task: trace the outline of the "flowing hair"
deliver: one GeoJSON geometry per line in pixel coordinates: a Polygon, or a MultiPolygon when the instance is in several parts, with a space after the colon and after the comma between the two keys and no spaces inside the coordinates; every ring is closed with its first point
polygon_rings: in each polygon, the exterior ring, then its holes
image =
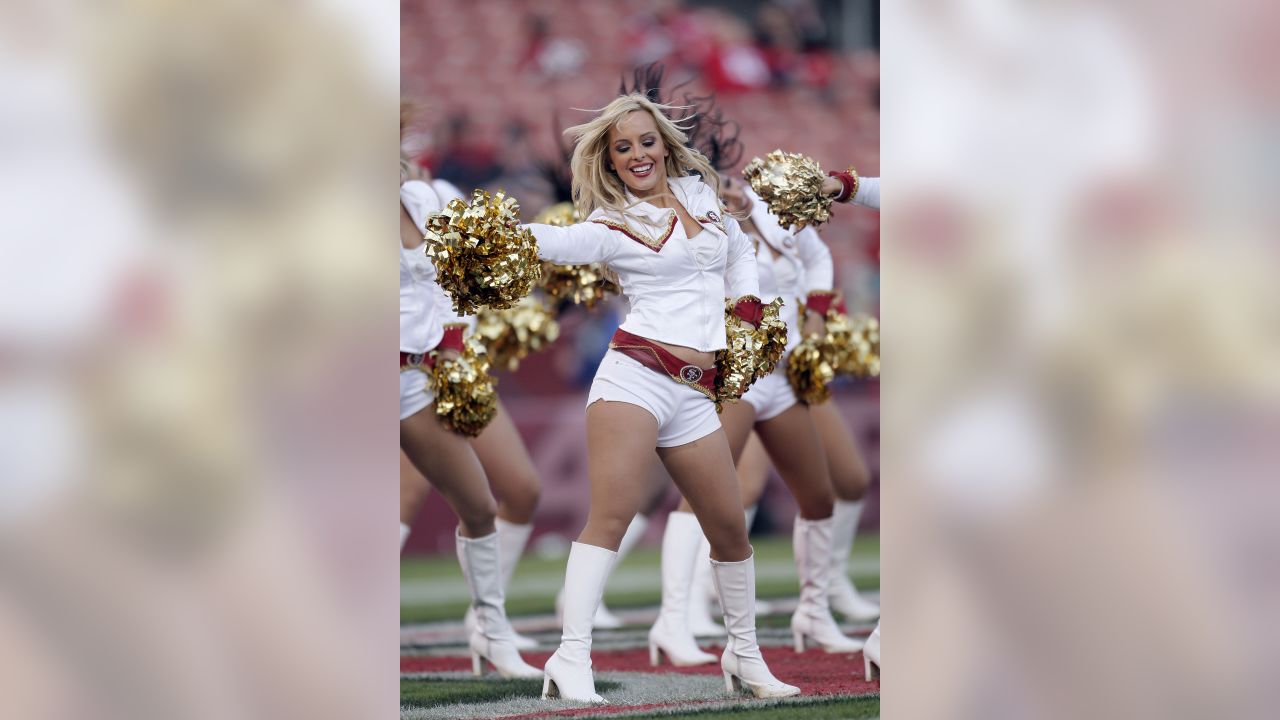
{"type": "Polygon", "coordinates": [[[573,179],[572,190],[576,207],[584,218],[599,207],[630,217],[626,186],[616,172],[608,169],[608,133],[630,113],[640,111],[649,113],[668,152],[664,165],[668,179],[696,174],[719,195],[719,176],[703,154],[688,145],[686,129],[666,114],[681,107],[656,103],[641,93],[631,93],[617,98],[601,109],[594,119],[564,131],[574,144],[570,165],[573,179]]]}

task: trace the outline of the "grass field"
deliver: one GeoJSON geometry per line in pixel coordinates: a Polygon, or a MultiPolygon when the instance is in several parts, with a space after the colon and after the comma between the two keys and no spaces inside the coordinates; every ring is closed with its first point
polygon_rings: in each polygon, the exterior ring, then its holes
{"type": "MultiPolygon", "coordinates": [[[[405,558],[401,564],[402,601],[401,624],[440,621],[461,618],[468,604],[465,585],[456,558],[451,555],[405,558]]],[[[543,558],[526,553],[517,567],[507,599],[507,611],[513,617],[554,612],[554,598],[563,580],[565,557],[543,558]]],[[[611,609],[655,605],[660,601],[659,573],[660,563],[659,547],[639,546],[617,566],[606,590],[605,602],[611,609]]],[[[790,537],[753,537],[758,574],[757,593],[760,598],[794,597],[798,590],[790,537]]],[[[879,541],[877,536],[860,536],[854,545],[851,560],[853,578],[860,590],[879,590],[879,541]]]]}
{"type": "MultiPolygon", "coordinates": [[[[401,564],[402,624],[401,694],[402,720],[500,718],[519,720],[556,717],[593,718],[724,718],[728,720],[820,720],[878,718],[880,685],[863,680],[861,654],[829,655],[815,649],[799,655],[790,650],[789,611],[798,589],[789,536],[754,537],[759,597],[776,599],[781,611],[758,618],[760,641],[768,663],[777,676],[802,688],[801,697],[767,701],[726,695],[717,663],[691,668],[649,667],[646,636],[660,599],[660,560],[657,546],[638,548],[615,569],[606,592],[606,604],[631,624],[617,630],[596,630],[593,654],[597,689],[611,704],[596,708],[540,699],[541,681],[472,677],[460,620],[468,604],[467,589],[453,555],[406,558],[401,564]]],[[[508,592],[507,609],[519,628],[540,642],[539,649],[523,653],[527,662],[540,667],[553,651],[560,634],[554,616],[554,598],[563,580],[565,558],[527,555],[520,562],[508,592]]],[[[850,562],[852,577],[862,591],[879,590],[878,538],[859,537],[850,562]]],[[[873,624],[845,624],[845,633],[864,638],[873,624]]],[[[703,641],[703,648],[718,655],[723,644],[703,641]]]]}

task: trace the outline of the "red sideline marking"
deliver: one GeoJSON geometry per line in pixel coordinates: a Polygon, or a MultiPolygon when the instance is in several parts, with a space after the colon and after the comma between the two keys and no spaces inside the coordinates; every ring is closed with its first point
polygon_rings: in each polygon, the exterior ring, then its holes
{"type": "MultiPolygon", "coordinates": [[[[788,647],[762,647],[763,655],[774,675],[785,682],[800,687],[804,696],[847,695],[863,695],[878,692],[879,682],[865,682],[862,654],[827,654],[814,648],[798,655],[788,647]]],[[[597,650],[591,654],[596,671],[672,673],[715,676],[722,676],[719,662],[687,668],[678,668],[665,664],[657,668],[650,667],[647,648],[623,650],[597,650]]],[[[401,673],[465,672],[471,667],[468,657],[401,657],[401,673]]],[[[541,651],[521,653],[525,661],[540,668],[553,653],[541,651]]],[[[719,657],[722,647],[700,646],[719,657]]],[[[592,712],[601,712],[597,707],[592,712]]]]}

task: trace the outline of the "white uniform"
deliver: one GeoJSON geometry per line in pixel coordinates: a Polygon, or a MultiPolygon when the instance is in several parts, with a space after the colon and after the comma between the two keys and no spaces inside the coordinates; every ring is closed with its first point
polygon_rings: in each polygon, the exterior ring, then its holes
{"type": "MultiPolygon", "coordinates": [[[[428,352],[439,344],[443,336],[443,311],[449,310],[448,299],[436,281],[436,272],[433,264],[425,255],[422,248],[407,249],[400,245],[400,351],[417,354],[428,352]]],[[[400,420],[406,419],[427,407],[434,398],[428,386],[426,374],[419,369],[405,369],[400,372],[400,420]]],[[[400,190],[401,202],[417,226],[422,227],[428,214],[440,211],[440,202],[435,192],[424,182],[415,180],[404,183],[400,190]]]]}
{"type": "MultiPolygon", "coordinates": [[[[760,294],[753,246],[732,218],[723,217],[715,192],[697,177],[670,178],[670,191],[703,228],[695,237],[688,237],[674,210],[657,207],[628,196],[631,205],[626,216],[598,209],[584,222],[564,228],[537,224],[528,226],[537,239],[542,259],[562,264],[605,262],[618,274],[621,290],[631,307],[620,329],[650,340],[711,352],[725,348],[724,298],[760,294]]],[[[658,447],[678,446],[711,434],[721,427],[710,398],[698,387],[677,382],[612,349],[600,364],[589,394],[588,404],[600,399],[630,403],[647,409],[659,423],[658,447]]]]}
{"type": "MultiPolygon", "coordinates": [[[[802,319],[797,311],[810,292],[828,292],[833,286],[833,262],[828,248],[813,228],[806,228],[795,234],[780,226],[775,217],[768,212],[767,204],[748,188],[744,189],[752,203],[751,220],[761,235],[761,241],[775,252],[762,251],[757,258],[760,276],[761,297],[766,303],[780,296],[784,302],[781,316],[788,328],[786,352],[790,352],[802,339],[802,319]]],[[[799,402],[786,376],[785,355],[774,372],[753,384],[742,399],[753,406],[757,421],[770,420],[799,402]]]]}

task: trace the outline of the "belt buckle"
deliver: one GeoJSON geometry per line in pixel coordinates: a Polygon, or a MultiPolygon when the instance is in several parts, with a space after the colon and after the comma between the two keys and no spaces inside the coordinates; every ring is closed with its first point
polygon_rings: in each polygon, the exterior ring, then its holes
{"type": "Polygon", "coordinates": [[[408,355],[408,361],[411,366],[421,366],[426,358],[426,353],[412,353],[408,355]]]}
{"type": "Polygon", "coordinates": [[[703,370],[696,366],[689,364],[682,367],[679,372],[680,377],[685,381],[689,383],[697,383],[703,378],[703,370]]]}

